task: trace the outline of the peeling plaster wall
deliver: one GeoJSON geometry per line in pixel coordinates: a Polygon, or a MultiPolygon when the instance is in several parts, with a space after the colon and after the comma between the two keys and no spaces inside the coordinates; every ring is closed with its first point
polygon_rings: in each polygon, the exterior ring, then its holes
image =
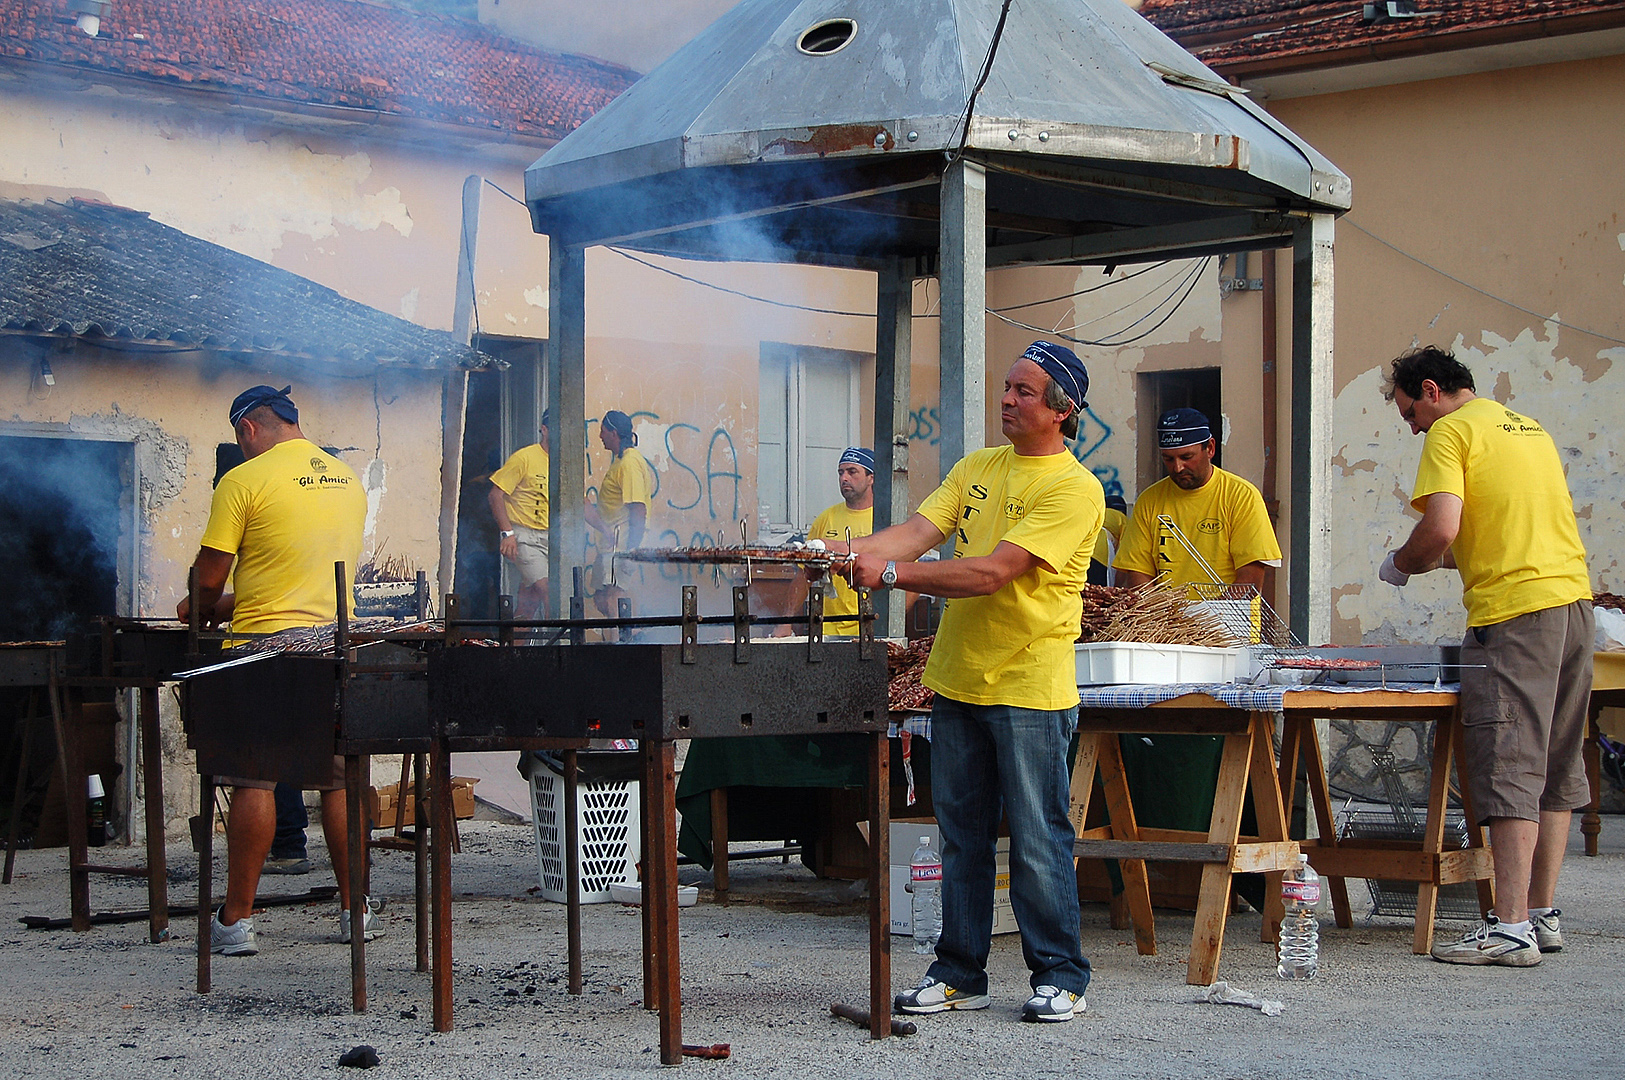
{"type": "Polygon", "coordinates": [[[1355,208],[1338,226],[1333,500],[1346,520],[1369,525],[1333,531],[1334,640],[1341,643],[1458,642],[1466,626],[1458,574],[1441,572],[1414,579],[1404,591],[1377,582],[1374,567],[1407,536],[1417,516],[1407,505],[1422,445],[1380,394],[1382,365],[1412,345],[1434,343],[1451,349],[1473,370],[1478,391],[1538,419],[1553,436],[1565,465],[1595,588],[1618,592],[1625,583],[1625,490],[1618,478],[1623,438],[1615,414],[1625,386],[1625,345],[1557,325],[1561,322],[1625,340],[1625,231],[1616,163],[1625,156],[1625,102],[1616,91],[1625,75],[1625,58],[1616,57],[1279,102],[1273,111],[1352,176],[1355,208]],[[1395,251],[1383,240],[1470,284],[1546,316],[1530,315],[1465,287],[1395,251]]]}

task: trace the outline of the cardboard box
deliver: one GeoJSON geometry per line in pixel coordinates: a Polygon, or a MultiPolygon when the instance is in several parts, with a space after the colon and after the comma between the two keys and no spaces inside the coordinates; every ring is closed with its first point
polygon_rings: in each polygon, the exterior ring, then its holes
{"type": "MultiPolygon", "coordinates": [[[[395,828],[397,803],[400,799],[399,784],[369,789],[369,805],[373,828],[388,830],[395,828]]],[[[474,816],[475,808],[474,786],[479,782],[479,778],[452,777],[452,805],[455,819],[469,819],[474,816]]],[[[405,804],[404,825],[414,825],[415,800],[409,784],[405,804]]]]}
{"type": "MultiPolygon", "coordinates": [[[[892,933],[912,936],[912,894],[906,891],[910,875],[910,859],[922,836],[930,836],[933,849],[940,851],[940,831],[934,818],[893,820],[890,825],[889,844],[890,884],[890,928],[892,933]]],[[[996,935],[1016,932],[1018,928],[1010,902],[1009,837],[999,837],[996,846],[996,868],[992,933],[996,935]]]]}

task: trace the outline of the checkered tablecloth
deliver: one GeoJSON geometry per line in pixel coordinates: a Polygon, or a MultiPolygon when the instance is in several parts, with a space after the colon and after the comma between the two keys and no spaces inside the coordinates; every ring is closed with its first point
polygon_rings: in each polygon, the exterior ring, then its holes
{"type": "MultiPolygon", "coordinates": [[[[1379,691],[1398,692],[1459,692],[1459,683],[1413,683],[1391,682],[1385,685],[1374,684],[1293,686],[1223,683],[1159,684],[1127,684],[1080,687],[1080,708],[1143,708],[1189,694],[1205,694],[1228,706],[1249,711],[1279,711],[1287,694],[1299,691],[1356,694],[1379,691]]],[[[931,721],[929,713],[892,713],[887,735],[895,738],[902,732],[931,738],[931,721]]]]}

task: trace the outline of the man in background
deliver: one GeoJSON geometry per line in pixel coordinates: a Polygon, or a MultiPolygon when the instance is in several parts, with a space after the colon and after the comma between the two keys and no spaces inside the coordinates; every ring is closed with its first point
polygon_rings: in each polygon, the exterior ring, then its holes
{"type": "MultiPolygon", "coordinates": [[[[807,538],[820,540],[826,544],[869,536],[872,532],[874,492],[874,453],[868,447],[848,447],[838,461],[837,478],[843,501],[822,511],[807,530],[807,538]]],[[[859,633],[857,594],[843,576],[832,575],[833,593],[826,596],[824,608],[827,634],[855,636],[859,633]]]]}
{"type": "Polygon", "coordinates": [[[519,449],[490,477],[489,506],[499,532],[499,553],[517,569],[521,584],[515,608],[515,618],[536,619],[545,610],[548,599],[549,457],[546,447],[549,437],[550,409],[542,413],[537,442],[519,449]]]}

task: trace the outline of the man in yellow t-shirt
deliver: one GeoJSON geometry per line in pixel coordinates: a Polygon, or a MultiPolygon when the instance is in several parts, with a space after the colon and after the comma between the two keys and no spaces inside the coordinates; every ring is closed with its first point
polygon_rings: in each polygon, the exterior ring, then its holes
{"type": "Polygon", "coordinates": [[[1217,447],[1206,416],[1196,409],[1184,408],[1166,411],[1157,422],[1158,447],[1167,476],[1139,495],[1115,559],[1116,584],[1133,588],[1155,578],[1175,587],[1193,584],[1262,585],[1266,567],[1280,565],[1281,552],[1258,489],[1246,480],[1213,465],[1217,447]],[[1176,528],[1200,556],[1200,560],[1179,540],[1176,528]]]}
{"type": "Polygon", "coordinates": [[[547,449],[550,410],[545,410],[541,418],[538,441],[513,453],[500,469],[490,475],[491,488],[488,498],[493,518],[499,530],[499,553],[518,568],[521,580],[515,616],[521,619],[537,618],[545,608],[548,596],[549,458],[547,449]]]}
{"type": "Polygon", "coordinates": [[[599,554],[595,562],[592,587],[595,605],[605,617],[616,617],[619,598],[625,591],[610,584],[610,566],[613,553],[638,548],[646,533],[656,481],[654,471],[637,447],[637,439],[629,415],[617,409],[605,413],[599,429],[600,442],[612,455],[611,465],[599,485],[597,504],[586,506],[586,521],[599,535],[599,554]]]}
{"type": "MultiPolygon", "coordinates": [[[[289,390],[257,385],[236,397],[228,415],[246,462],[226,473],[217,486],[195,566],[200,620],[211,627],[229,621],[234,632],[261,634],[334,622],[338,610],[333,565],[340,560],[353,570],[361,553],[367,499],[359,479],[349,467],[304,438],[289,390]],[[224,593],[228,577],[233,577],[234,593],[224,593]]],[[[226,955],[253,955],[257,950],[251,916],[260,873],[275,835],[274,782],[218,776],[217,783],[234,788],[227,827],[228,879],[226,898],[211,923],[211,950],[226,955]]],[[[342,761],[336,757],[334,778],[322,791],[323,829],[337,881],[341,909],[340,938],[348,942],[350,910],[346,808],[342,761]]],[[[363,931],[369,939],[382,932],[369,906],[363,931]]],[[[176,606],[179,619],[189,618],[189,597],[176,606]]],[[[353,610],[352,596],[343,600],[353,610]]]]}
{"type": "Polygon", "coordinates": [[[1089,584],[1110,586],[1115,584],[1115,571],[1110,568],[1117,549],[1121,544],[1123,533],[1128,521],[1127,504],[1121,494],[1106,494],[1105,499],[1105,514],[1101,530],[1097,535],[1089,571],[1089,584]]]}
{"type": "MultiPolygon", "coordinates": [[[[843,501],[824,510],[815,519],[806,534],[808,539],[818,539],[827,545],[834,541],[869,536],[873,530],[874,453],[870,448],[848,447],[838,461],[837,478],[843,501]]],[[[826,633],[853,636],[860,632],[855,618],[858,608],[857,595],[845,578],[837,575],[832,577],[833,595],[826,598],[824,609],[826,633]]]]}
{"type": "Polygon", "coordinates": [[[1068,809],[1067,747],[1078,715],[1074,652],[1088,563],[1105,508],[1101,483],[1068,452],[1063,437],[1075,435],[1089,382],[1083,363],[1065,346],[1036,341],[1009,369],[1001,402],[1002,430],[1012,445],[976,451],[955,465],[943,483],[907,521],[852,542],[847,574],[853,586],[905,589],[948,598],[922,681],[937,693],[932,713],[932,786],[941,833],[943,925],[935,960],[918,987],[896,998],[899,1011],[917,1013],[986,1008],[996,837],[1002,811],[1009,825],[1011,893],[1033,989],[1021,1012],[1027,1021],[1067,1021],[1084,1010],[1090,967],[1079,944],[1079,913],[1068,809]],[[947,538],[954,540],[954,558],[935,562],[912,561],[947,538]]]}
{"type": "Polygon", "coordinates": [[[1384,391],[1413,433],[1427,432],[1411,505],[1423,515],[1402,547],[1386,556],[1378,575],[1400,587],[1413,575],[1449,566],[1460,570],[1469,627],[1462,649],[1463,772],[1470,810],[1489,829],[1494,858],[1495,908],[1485,921],[1457,941],[1436,943],[1431,955],[1449,963],[1531,966],[1563,945],[1554,894],[1568,840],[1572,810],[1590,804],[1581,755],[1591,689],[1594,630],[1589,572],[1563,467],[1553,440],[1536,421],[1475,393],[1472,373],[1449,352],[1427,346],[1394,359],[1384,391]]]}

